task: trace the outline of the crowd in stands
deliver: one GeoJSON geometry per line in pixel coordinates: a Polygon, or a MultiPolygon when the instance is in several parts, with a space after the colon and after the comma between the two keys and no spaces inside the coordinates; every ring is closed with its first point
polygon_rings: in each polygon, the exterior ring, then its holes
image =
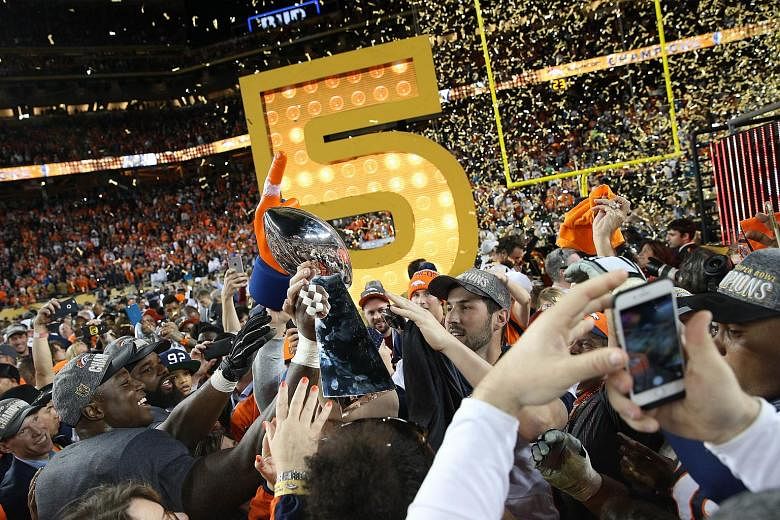
{"type": "Polygon", "coordinates": [[[114,156],[173,151],[208,143],[247,133],[242,104],[240,98],[234,97],[215,102],[177,109],[172,108],[144,110],[116,111],[81,114],[77,116],[53,115],[21,121],[15,120],[0,120],[0,166],[53,163],[114,156]],[[79,131],[73,131],[73,120],[79,120],[79,131]]]}
{"type": "Polygon", "coordinates": [[[341,237],[350,249],[362,249],[367,248],[378,247],[385,242],[390,242],[394,239],[395,233],[394,225],[391,212],[386,211],[382,211],[331,221],[331,223],[338,230],[341,237]]]}
{"type": "Polygon", "coordinates": [[[215,177],[208,188],[181,182],[175,190],[168,187],[108,191],[105,197],[94,194],[85,200],[75,195],[47,208],[32,208],[25,211],[0,209],[4,224],[0,230],[0,306],[21,306],[56,295],[77,294],[115,287],[150,285],[152,274],[162,269],[171,280],[205,277],[214,272],[214,259],[219,266],[229,252],[237,252],[249,259],[253,254],[253,243],[242,229],[257,193],[256,180],[252,174],[237,174],[229,178],[215,177]]]}
{"type": "MultiPolygon", "coordinates": [[[[7,518],[93,518],[112,510],[138,519],[185,513],[191,518],[305,519],[380,518],[394,519],[515,518],[547,519],[634,518],[645,519],[772,518],[780,484],[777,468],[780,392],[775,371],[779,359],[773,341],[780,325],[780,250],[766,215],[758,214],[748,235],[757,250],[727,257],[696,241],[697,223],[679,218],[663,225],[663,241],[643,240],[634,254],[626,239],[634,203],[600,184],[576,204],[552,190],[547,202],[568,207],[552,235],[555,248],[539,259],[531,243],[518,236],[482,239],[477,266],[455,276],[439,274],[434,257],[411,262],[406,296],[386,293],[380,279],[369,282],[353,304],[339,276],[314,279],[323,265],[301,260],[283,285],[270,282],[267,245],[248,223],[234,226],[231,234],[261,253],[250,274],[215,265],[216,274],[191,284],[165,283],[142,295],[98,300],[63,312],[64,301],[54,298],[20,322],[6,324],[0,354],[0,445],[3,449],[0,505],[7,518]],[[677,376],[686,390],[656,404],[652,413],[636,404],[634,379],[650,368],[630,360],[614,322],[613,296],[665,279],[683,328],[687,369],[677,376]]],[[[225,205],[207,209],[202,198],[164,200],[171,207],[181,203],[191,229],[239,209],[224,185],[225,205]]],[[[273,190],[265,190],[259,212],[282,202],[273,190]]],[[[148,250],[154,255],[155,232],[146,229],[148,250]]],[[[147,223],[164,217],[149,211],[147,223]]]]}
{"type": "MultiPolygon", "coordinates": [[[[738,244],[701,244],[697,233],[704,217],[691,205],[686,157],[588,177],[585,191],[577,177],[508,190],[487,95],[449,101],[436,121],[409,123],[411,130],[446,144],[459,159],[473,184],[480,248],[473,268],[445,275],[436,256],[410,262],[405,295],[389,293],[380,279],[368,281],[355,302],[332,265],[344,265],[343,252],[318,243],[317,253],[337,255],[341,263],[312,258],[304,247],[275,259],[262,221],[266,210],[282,205],[283,156],[276,157],[262,192],[246,159],[200,177],[200,164],[173,181],[85,193],[77,188],[32,206],[23,198],[0,205],[0,311],[9,306],[25,314],[0,323],[0,519],[150,518],[320,520],[359,518],[426,520],[476,519],[583,520],[597,519],[676,520],[775,519],[780,501],[780,351],[780,235],[771,217],[761,212],[742,224],[751,249],[738,244]],[[617,303],[638,294],[654,295],[640,311],[621,313],[617,303]],[[628,332],[636,333],[646,350],[627,348],[628,332]],[[231,254],[242,257],[244,270],[226,266],[231,254]],[[68,298],[91,292],[81,305],[68,298]],[[135,288],[118,297],[109,288],[135,288]]],[[[513,172],[527,178],[652,153],[670,140],[665,96],[646,72],[634,74],[624,92],[617,74],[578,78],[559,100],[541,102],[541,86],[501,93],[513,172]]],[[[174,149],[247,131],[237,98],[199,107],[0,122],[0,165],[174,149]]],[[[606,32],[623,31],[622,43],[650,45],[653,20],[639,3],[535,1],[488,5],[487,15],[513,21],[489,32],[499,41],[501,74],[613,50],[606,32]],[[545,33],[536,46],[519,42],[531,30],[545,33]]],[[[753,70],[762,48],[735,45],[680,58],[680,139],[698,125],[776,100],[776,71],[753,70]],[[725,61],[752,76],[750,86],[711,68],[725,61]],[[692,67],[709,52],[720,57],[705,67],[692,67]]],[[[483,80],[473,5],[445,0],[421,8],[417,28],[445,38],[436,49],[437,65],[464,82],[483,80]]],[[[718,3],[680,2],[665,20],[668,38],[697,34],[725,16],[724,28],[740,25],[772,8],[728,0],[718,3]]],[[[342,218],[332,223],[352,249],[393,237],[392,210],[342,218]]],[[[6,37],[36,45],[16,26],[6,37]]],[[[129,2],[120,9],[138,10],[144,3],[129,2]]],[[[163,4],[150,2],[155,18],[163,4]]]]}

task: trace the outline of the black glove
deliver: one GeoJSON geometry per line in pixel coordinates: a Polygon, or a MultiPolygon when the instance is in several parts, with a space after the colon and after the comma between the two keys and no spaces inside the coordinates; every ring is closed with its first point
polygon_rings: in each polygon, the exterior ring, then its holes
{"type": "Polygon", "coordinates": [[[258,351],[262,346],[275,336],[275,330],[269,327],[271,317],[266,313],[261,313],[249,319],[245,325],[233,339],[232,347],[230,353],[223,358],[219,366],[223,376],[227,381],[236,382],[250,369],[254,353],[258,351]]]}

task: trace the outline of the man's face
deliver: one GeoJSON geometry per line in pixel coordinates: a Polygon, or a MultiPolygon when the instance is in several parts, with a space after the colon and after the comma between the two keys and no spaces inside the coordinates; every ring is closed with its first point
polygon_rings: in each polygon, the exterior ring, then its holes
{"type": "Polygon", "coordinates": [[[419,305],[427,310],[440,322],[442,322],[444,315],[442,303],[438,298],[429,293],[427,289],[423,289],[415,292],[411,297],[411,301],[419,305]]]}
{"type": "Polygon", "coordinates": [[[207,308],[211,305],[212,302],[210,297],[206,295],[205,295],[198,297],[198,301],[201,306],[207,308]]]}
{"type": "Polygon", "coordinates": [[[60,427],[60,418],[54,407],[53,401],[50,400],[48,404],[40,409],[38,413],[47,430],[52,438],[57,435],[60,427]]]}
{"type": "Polygon", "coordinates": [[[157,354],[152,352],[135,365],[130,372],[131,377],[141,382],[146,393],[151,394],[155,392],[160,391],[165,394],[169,394],[174,388],[166,367],[161,363],[157,354]]]}
{"type": "Polygon", "coordinates": [[[363,310],[368,326],[373,328],[382,334],[386,334],[391,330],[385,321],[381,314],[381,310],[386,308],[390,305],[385,301],[379,298],[370,298],[365,304],[363,310]]]}
{"type": "MultiPolygon", "coordinates": [[[[780,335],[780,317],[777,317],[737,324],[719,324],[717,333],[714,338],[716,345],[734,371],[742,387],[750,394],[752,389],[757,389],[771,385],[774,381],[762,381],[761,378],[767,366],[776,368],[780,363],[780,357],[777,350],[777,339],[780,335]]],[[[778,395],[766,395],[761,397],[772,399],[778,395]]]]}
{"type": "Polygon", "coordinates": [[[0,443],[4,451],[12,453],[19,458],[37,460],[47,456],[53,448],[51,437],[45,423],[41,417],[39,411],[29,415],[25,419],[16,435],[5,440],[0,443]]]}
{"type": "Polygon", "coordinates": [[[95,402],[101,406],[104,421],[113,428],[121,428],[146,427],[153,421],[150,405],[146,403],[146,396],[142,382],[131,377],[129,372],[125,369],[121,369],[108,380],[99,387],[95,397],[95,402]]]}
{"type": "Polygon", "coordinates": [[[688,237],[687,233],[682,235],[679,231],[670,229],[668,230],[666,235],[667,243],[671,248],[677,248],[679,247],[688,241],[688,237]]]}
{"type": "Polygon", "coordinates": [[[170,302],[164,306],[164,310],[167,318],[172,319],[178,317],[179,311],[179,304],[176,302],[170,302]]]}
{"type": "Polygon", "coordinates": [[[488,312],[487,305],[483,298],[468,291],[461,287],[456,287],[449,292],[447,300],[448,312],[445,321],[445,326],[449,332],[465,345],[475,352],[483,351],[490,343],[493,333],[493,318],[488,312]]]}
{"type": "Polygon", "coordinates": [[[19,386],[19,382],[13,379],[9,378],[0,378],[0,394],[1,394],[14,387],[19,386]]]}
{"type": "Polygon", "coordinates": [[[503,250],[494,249],[489,255],[490,260],[495,263],[503,263],[507,258],[507,251],[503,250]]]}
{"type": "Polygon", "coordinates": [[[581,258],[579,254],[575,252],[570,254],[565,260],[565,265],[560,270],[559,275],[560,285],[569,286],[571,285],[565,281],[565,272],[567,267],[581,260],[581,258]]]}
{"type": "Polygon", "coordinates": [[[12,335],[8,337],[8,343],[18,354],[23,355],[27,355],[27,336],[25,332],[19,332],[12,335]]]}
{"type": "Polygon", "coordinates": [[[518,267],[522,264],[522,260],[525,254],[525,250],[519,247],[515,247],[509,254],[509,258],[512,262],[514,266],[518,267]]]}
{"type": "Polygon", "coordinates": [[[189,395],[192,389],[192,375],[186,370],[176,370],[171,373],[172,380],[175,387],[184,395],[189,395]]]}
{"type": "Polygon", "coordinates": [[[148,315],[144,315],[141,320],[141,329],[144,334],[149,334],[153,333],[157,325],[157,323],[153,317],[148,315]]]}

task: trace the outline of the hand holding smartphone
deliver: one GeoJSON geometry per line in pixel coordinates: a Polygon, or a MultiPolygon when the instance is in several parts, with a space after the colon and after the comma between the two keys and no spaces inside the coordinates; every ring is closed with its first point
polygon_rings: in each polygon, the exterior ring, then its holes
{"type": "Polygon", "coordinates": [[[242,260],[241,256],[237,253],[232,253],[228,255],[228,267],[232,269],[238,273],[245,273],[242,260]]]}
{"type": "Polygon", "coordinates": [[[67,316],[77,314],[79,310],[79,306],[73,297],[68,299],[60,302],[60,306],[58,310],[51,316],[51,321],[58,320],[67,316]]]}
{"type": "Polygon", "coordinates": [[[405,323],[405,319],[394,312],[392,310],[390,307],[386,307],[380,311],[380,312],[385,322],[392,328],[400,330],[404,328],[405,323]]]}
{"type": "Polygon", "coordinates": [[[685,394],[683,381],[684,369],[684,361],[681,340],[681,326],[677,318],[677,308],[673,282],[667,279],[660,279],[654,282],[633,288],[615,295],[613,311],[615,316],[614,324],[619,343],[629,356],[628,369],[634,382],[630,397],[636,404],[645,409],[656,407],[671,400],[682,398],[685,394]]]}

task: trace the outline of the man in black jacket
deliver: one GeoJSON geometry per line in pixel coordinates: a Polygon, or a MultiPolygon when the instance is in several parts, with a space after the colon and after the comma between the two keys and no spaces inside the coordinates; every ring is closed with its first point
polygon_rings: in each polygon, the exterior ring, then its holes
{"type": "Polygon", "coordinates": [[[13,454],[13,460],[0,485],[0,502],[9,520],[29,519],[30,515],[27,504],[27,498],[30,482],[37,471],[46,465],[53,454],[53,445],[46,422],[39,416],[40,406],[34,406],[21,399],[5,399],[0,402],[0,451],[13,454]]]}

